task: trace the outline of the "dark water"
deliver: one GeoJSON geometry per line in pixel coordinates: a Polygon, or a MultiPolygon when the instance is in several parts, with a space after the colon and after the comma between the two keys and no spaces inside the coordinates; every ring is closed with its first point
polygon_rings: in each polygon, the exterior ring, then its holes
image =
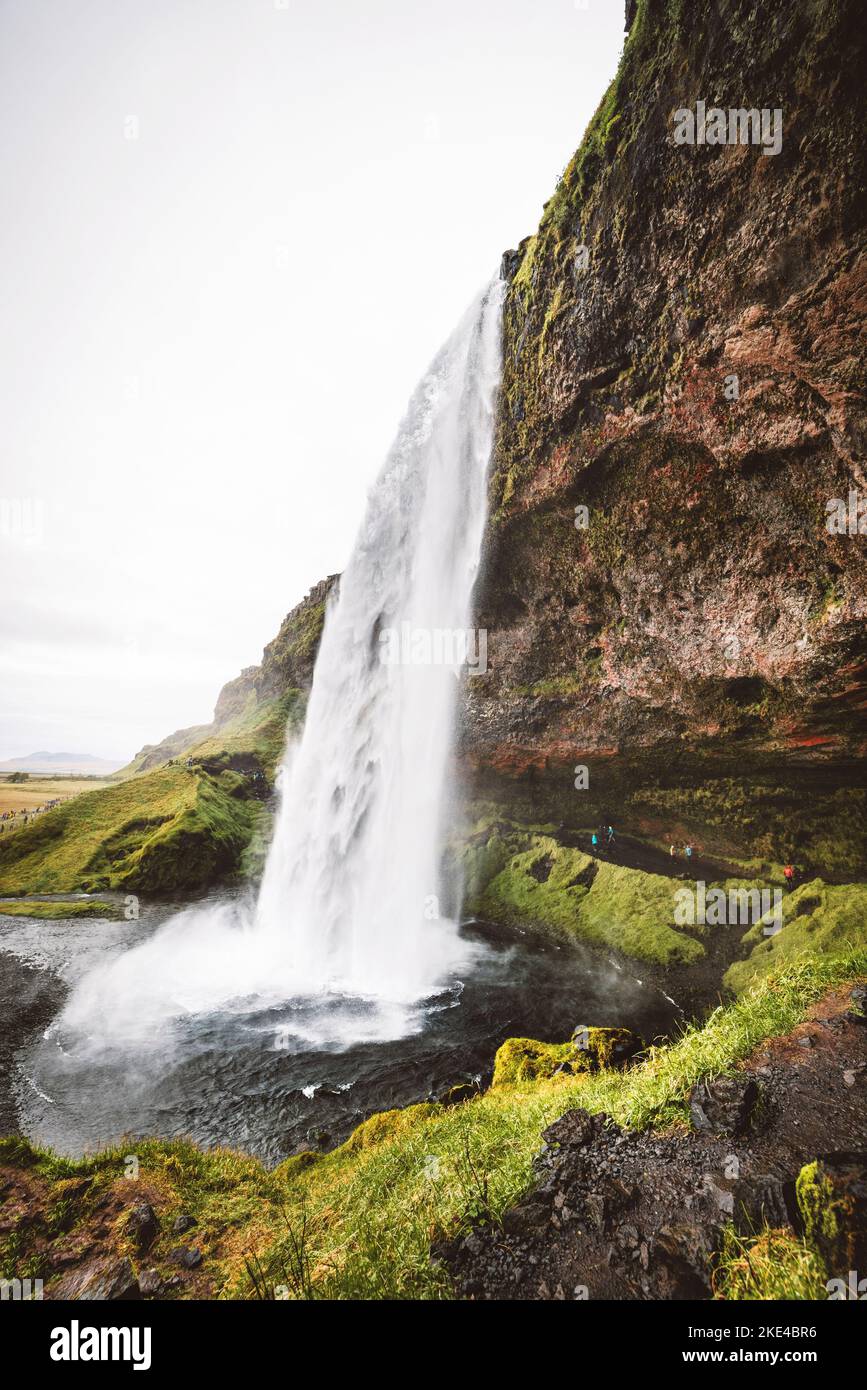
{"type": "MultiPolygon", "coordinates": [[[[335,997],[288,1001],[278,1006],[196,1015],[177,1025],[170,1042],[152,1037],[146,1047],[88,1054],[66,1046],[62,1027],[46,1024],[46,991],[29,1019],[26,1006],[17,1011],[18,1038],[11,1089],[19,1126],[28,1136],[72,1156],[127,1138],[187,1135],[202,1145],[225,1144],[247,1150],[272,1163],[302,1148],[335,1145],[371,1113],[435,1097],[455,1083],[470,1079],[488,1082],[496,1048],[509,1035],[563,1041],[577,1025],[627,1025],[648,1039],[670,1031],[680,1014],[666,997],[595,955],[533,942],[474,923],[463,930],[480,948],[473,968],[409,1010],[400,1021],[401,1036],[388,1036],[391,1021],[373,1001],[335,997]]],[[[151,924],[13,922],[0,917],[0,1003],[19,996],[21,981],[40,969],[58,1005],[68,982],[107,952],[114,953],[155,929],[151,924]]]]}

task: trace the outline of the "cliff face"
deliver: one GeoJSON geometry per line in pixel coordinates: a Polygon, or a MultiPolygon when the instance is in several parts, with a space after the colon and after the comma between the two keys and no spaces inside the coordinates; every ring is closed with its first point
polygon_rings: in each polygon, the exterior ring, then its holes
{"type": "Polygon", "coordinates": [[[243,709],[252,694],[259,703],[283,696],[288,690],[308,691],[312,681],[313,669],[324,622],[327,599],[338,578],[334,574],[314,585],[303,600],[290,611],[284,620],[276,637],[265,647],[261,664],[244,670],[239,677],[227,683],[220,692],[214,712],[214,723],[217,728],[223,727],[243,709]]]}
{"type": "Polygon", "coordinates": [[[830,533],[830,499],[867,501],[864,466],[865,164],[857,116],[864,61],[859,8],[853,0],[766,5],[725,0],[696,12],[686,4],[641,0],[616,77],[544,213],[538,233],[506,256],[503,389],[491,485],[491,520],[476,622],[488,630],[488,675],[469,682],[463,749],[477,789],[510,799],[501,778],[529,780],[535,805],[580,817],[571,769],[584,760],[601,804],[619,809],[625,785],[664,785],[674,762],[680,782],[772,774],[778,784],[852,784],[864,766],[867,693],[867,535],[830,533]],[[783,134],[777,154],[754,144],[677,144],[675,112],[710,108],[764,108],[783,134]]]}

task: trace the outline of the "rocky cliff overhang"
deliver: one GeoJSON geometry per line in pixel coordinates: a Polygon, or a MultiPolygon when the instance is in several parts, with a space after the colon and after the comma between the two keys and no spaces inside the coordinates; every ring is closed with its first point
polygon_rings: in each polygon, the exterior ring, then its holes
{"type": "Polygon", "coordinates": [[[867,556],[867,480],[864,469],[865,161],[857,114],[864,71],[862,15],[854,0],[761,7],[739,0],[694,8],[640,0],[616,78],[546,208],[538,232],[505,257],[504,369],[491,488],[491,517],[476,622],[488,630],[488,673],[469,682],[462,742],[468,766],[514,774],[566,768],[585,756],[669,761],[689,749],[708,750],[731,766],[779,761],[848,764],[865,757],[867,556]],[[724,113],[727,143],[675,143],[679,112],[724,113]],[[779,113],[780,148],[762,144],[762,112],[779,113]],[[758,114],[758,144],[739,110],[758,114]]]}

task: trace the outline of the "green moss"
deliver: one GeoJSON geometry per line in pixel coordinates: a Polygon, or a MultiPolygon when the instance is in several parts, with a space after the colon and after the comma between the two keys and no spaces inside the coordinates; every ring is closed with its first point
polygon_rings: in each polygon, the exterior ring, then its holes
{"type": "Polygon", "coordinates": [[[623,534],[620,522],[616,516],[594,509],[590,518],[590,523],[585,534],[587,543],[595,559],[609,568],[613,568],[622,563],[624,556],[623,534]]]}
{"type": "Polygon", "coordinates": [[[601,667],[601,658],[595,657],[586,659],[579,671],[541,679],[526,686],[511,687],[510,694],[528,696],[532,698],[567,698],[587,690],[589,683],[598,678],[601,667]]]}
{"type": "Polygon", "coordinates": [[[425,1119],[438,1112],[440,1107],[432,1103],[423,1103],[399,1109],[376,1113],[356,1128],[343,1147],[345,1153],[355,1153],[399,1136],[413,1129],[420,1120],[425,1119]]]}
{"type": "Polygon", "coordinates": [[[284,1160],[275,1170],[275,1177],[290,1182],[303,1173],[315,1163],[319,1161],[322,1155],[319,1151],[305,1150],[284,1160]]]}
{"type": "Polygon", "coordinates": [[[742,939],[751,950],[746,959],[734,963],[725,974],[724,984],[735,993],[741,993],[767,974],[778,970],[784,964],[806,956],[826,956],[845,955],[849,950],[867,944],[867,884],[829,885],[818,878],[804,884],[783,899],[782,929],[774,935],[765,937],[761,923],[752,926],[742,939]]]}
{"type": "MultiPolygon", "coordinates": [[[[629,809],[633,814],[671,825],[677,824],[699,842],[731,859],[741,859],[745,867],[763,862],[780,865],[789,862],[809,864],[831,876],[857,878],[867,857],[867,794],[862,786],[826,786],[819,776],[805,784],[794,779],[788,784],[779,781],[780,771],[739,778],[713,775],[712,760],[708,776],[696,784],[683,779],[681,786],[660,786],[629,792],[629,809]]],[[[777,882],[783,881],[778,869],[777,882]]]]}
{"type": "Polygon", "coordinates": [[[493,1087],[511,1086],[552,1077],[557,1073],[575,1074],[589,1070],[589,1058],[573,1043],[547,1043],[525,1038],[511,1038],[502,1044],[496,1053],[492,1083],[493,1087]]]}
{"type": "Polygon", "coordinates": [[[121,919],[124,915],[123,905],[113,900],[98,900],[93,899],[85,901],[77,900],[55,901],[21,901],[0,903],[0,916],[20,916],[51,920],[60,920],[87,917],[106,919],[121,919]]]}
{"type": "Polygon", "coordinates": [[[550,837],[531,836],[531,848],[514,855],[482,892],[477,908],[482,916],[518,927],[535,926],[561,937],[614,948],[634,958],[664,964],[688,964],[704,956],[703,944],[673,926],[675,902],[672,880],[593,859],[580,851],[563,847],[550,837]]]}
{"type": "Polygon", "coordinates": [[[635,1052],[639,1040],[627,1029],[595,1027],[579,1025],[571,1041],[564,1043],[547,1043],[525,1038],[510,1038],[503,1043],[496,1053],[492,1083],[493,1087],[512,1086],[560,1075],[576,1075],[593,1072],[613,1065],[619,1049],[624,1058],[635,1052]]]}
{"type": "Polygon", "coordinates": [[[796,1180],[796,1199],[804,1224],[805,1235],[810,1242],[817,1244],[827,1241],[836,1242],[840,1233],[839,1217],[832,1183],[821,1171],[817,1160],[802,1167],[796,1180]]]}

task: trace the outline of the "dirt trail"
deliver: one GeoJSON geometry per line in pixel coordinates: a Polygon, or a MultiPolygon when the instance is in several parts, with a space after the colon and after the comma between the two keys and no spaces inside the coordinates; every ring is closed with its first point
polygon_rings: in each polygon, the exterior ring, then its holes
{"type": "Polygon", "coordinates": [[[681,848],[675,856],[631,836],[616,834],[613,847],[593,853],[590,838],[591,832],[577,832],[558,830],[556,839],[565,846],[578,849],[602,862],[608,862],[654,874],[687,881],[703,880],[708,883],[742,876],[742,871],[724,861],[703,857],[696,852],[688,859],[681,848]]]}

